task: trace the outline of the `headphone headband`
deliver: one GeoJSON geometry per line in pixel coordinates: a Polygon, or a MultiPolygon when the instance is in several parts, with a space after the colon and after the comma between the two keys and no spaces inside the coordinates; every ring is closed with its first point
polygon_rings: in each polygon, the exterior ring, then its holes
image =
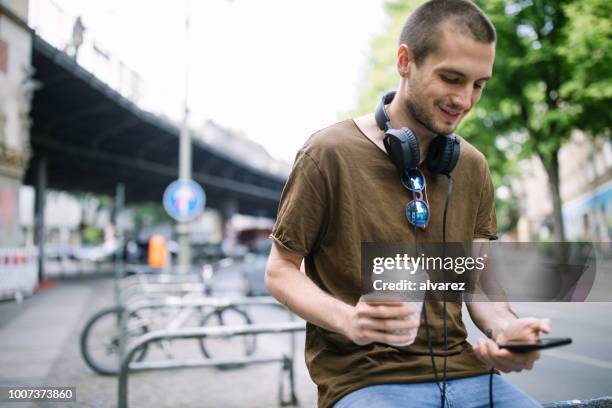
{"type": "Polygon", "coordinates": [[[391,128],[390,120],[385,110],[385,105],[389,104],[393,99],[397,93],[394,91],[390,91],[383,95],[381,101],[378,105],[375,112],[375,119],[379,128],[384,132],[391,128]]]}

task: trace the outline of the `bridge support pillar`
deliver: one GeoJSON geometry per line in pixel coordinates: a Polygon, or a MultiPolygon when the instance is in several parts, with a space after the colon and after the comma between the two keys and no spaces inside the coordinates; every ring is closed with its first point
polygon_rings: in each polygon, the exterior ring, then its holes
{"type": "Polygon", "coordinates": [[[45,275],[44,267],[45,263],[45,242],[46,238],[45,229],[45,212],[46,200],[47,178],[47,160],[44,156],[37,159],[36,167],[37,171],[36,178],[35,195],[36,199],[35,204],[35,216],[34,221],[35,235],[34,233],[35,243],[38,247],[38,282],[43,282],[45,275]]]}

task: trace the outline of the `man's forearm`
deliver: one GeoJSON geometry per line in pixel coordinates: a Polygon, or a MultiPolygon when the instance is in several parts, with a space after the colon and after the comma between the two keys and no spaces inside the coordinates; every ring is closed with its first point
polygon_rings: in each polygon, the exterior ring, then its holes
{"type": "Polygon", "coordinates": [[[509,303],[505,302],[473,302],[466,305],[473,321],[481,331],[491,338],[496,339],[511,321],[517,319],[517,317],[511,309],[509,303]]]}
{"type": "Polygon", "coordinates": [[[283,261],[270,262],[267,269],[265,281],[267,290],[278,300],[299,316],[316,325],[331,331],[344,334],[348,313],[351,306],[327,294],[318,287],[292,263],[283,261]]]}

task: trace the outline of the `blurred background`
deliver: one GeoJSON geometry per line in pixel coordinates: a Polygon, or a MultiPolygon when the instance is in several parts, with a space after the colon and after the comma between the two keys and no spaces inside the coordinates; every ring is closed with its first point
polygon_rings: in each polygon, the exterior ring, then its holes
{"type": "MultiPolygon", "coordinates": [[[[91,394],[90,406],[115,406],[116,380],[94,376],[80,359],[78,342],[87,319],[101,307],[118,304],[117,285],[136,264],[149,275],[178,272],[177,264],[201,278],[202,267],[231,259],[231,266],[216,266],[215,291],[264,296],[263,275],[271,230],[282,190],[298,149],[312,133],[339,120],[371,112],[382,93],[396,86],[395,58],[397,39],[407,14],[421,1],[301,1],[260,0],[156,1],[0,0],[0,300],[0,366],[21,368],[0,374],[0,384],[74,384],[91,394]],[[204,190],[171,190],[168,186],[177,179],[196,181],[204,190]],[[152,253],[152,237],[162,242],[159,257],[152,253]],[[48,345],[33,339],[48,335],[48,345]]],[[[500,238],[507,241],[587,241],[609,243],[612,235],[612,153],[611,130],[612,3],[606,0],[477,0],[498,29],[498,43],[494,74],[479,103],[457,131],[485,154],[494,177],[500,238]]],[[[574,350],[549,352],[536,372],[509,377],[542,401],[611,395],[612,357],[608,303],[592,304],[519,304],[519,313],[552,316],[575,341],[574,350]],[[572,376],[549,382],[550,373],[566,371],[571,363],[572,376]]],[[[165,394],[146,383],[169,382],[180,391],[193,382],[193,374],[160,372],[143,377],[134,406],[162,401],[165,394]]],[[[251,406],[267,406],[274,401],[275,385],[253,387],[250,379],[267,375],[246,366],[241,373],[213,372],[207,381],[220,385],[243,381],[243,387],[259,389],[251,406]]],[[[298,346],[298,393],[307,406],[314,405],[316,391],[304,368],[298,346]]],[[[211,405],[244,406],[244,401],[232,399],[221,385],[211,387],[211,405]]],[[[609,250],[602,252],[600,270],[612,273],[609,250]]],[[[184,405],[199,399],[198,390],[184,390],[184,405]]],[[[254,313],[265,322],[278,314],[254,313]]]]}

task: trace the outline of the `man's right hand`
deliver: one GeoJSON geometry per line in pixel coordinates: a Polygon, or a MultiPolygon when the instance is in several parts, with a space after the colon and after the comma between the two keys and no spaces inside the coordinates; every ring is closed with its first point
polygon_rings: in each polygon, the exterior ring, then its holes
{"type": "Polygon", "coordinates": [[[413,342],[415,337],[410,330],[419,327],[419,316],[413,316],[417,309],[412,305],[400,302],[368,303],[360,300],[349,312],[345,322],[343,334],[353,342],[358,345],[365,345],[376,342],[397,346],[404,346],[413,342]]]}
{"type": "Polygon", "coordinates": [[[281,303],[285,305],[298,315],[309,322],[326,330],[346,336],[354,343],[361,345],[377,342],[398,346],[408,345],[414,340],[414,336],[410,333],[410,329],[418,328],[420,317],[414,313],[415,307],[401,302],[367,303],[360,300],[355,307],[333,297],[319,288],[299,269],[304,257],[300,254],[292,252],[274,242],[266,269],[265,278],[265,285],[269,292],[281,303]]]}

